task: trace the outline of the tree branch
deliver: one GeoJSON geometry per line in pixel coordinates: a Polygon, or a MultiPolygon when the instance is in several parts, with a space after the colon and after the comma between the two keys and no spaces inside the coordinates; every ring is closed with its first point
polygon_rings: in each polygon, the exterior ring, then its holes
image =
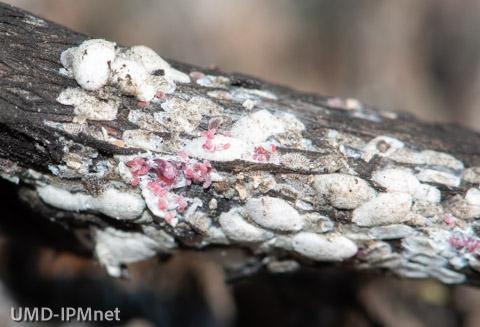
{"type": "Polygon", "coordinates": [[[477,283],[478,277],[480,243],[477,220],[480,216],[480,135],[459,126],[425,124],[408,115],[375,110],[355,100],[305,94],[239,74],[232,74],[169,61],[171,67],[145,47],[127,48],[101,40],[85,44],[86,37],[7,5],[0,4],[0,171],[3,178],[19,184],[19,196],[39,213],[74,229],[82,225],[90,228],[97,257],[112,275],[121,275],[123,265],[161,253],[171,253],[189,247],[207,249],[220,246],[225,249],[242,249],[245,261],[228,266],[233,276],[267,267],[272,272],[291,271],[303,266],[317,266],[325,263],[359,269],[379,270],[410,278],[435,278],[445,283],[477,283]],[[91,87],[92,81],[100,81],[100,87],[91,87]]]}

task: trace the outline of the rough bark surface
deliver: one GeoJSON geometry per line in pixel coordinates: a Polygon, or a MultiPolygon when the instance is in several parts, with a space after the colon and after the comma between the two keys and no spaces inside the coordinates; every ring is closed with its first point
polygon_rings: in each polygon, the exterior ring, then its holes
{"type": "MultiPolygon", "coordinates": [[[[66,49],[79,46],[87,37],[4,4],[0,5],[0,176],[18,185],[19,197],[39,213],[72,229],[89,227],[96,256],[112,275],[120,275],[125,264],[163,253],[173,253],[184,248],[242,250],[243,259],[224,262],[234,276],[265,267],[273,272],[291,271],[303,266],[315,266],[325,263],[358,269],[381,270],[408,278],[435,278],[446,283],[475,283],[478,279],[480,240],[477,220],[480,216],[480,134],[457,126],[425,124],[408,115],[374,110],[354,100],[305,94],[245,76],[170,62],[173,67],[190,76],[190,82],[172,83],[152,101],[141,102],[119,90],[113,82],[95,91],[84,91],[59,60],[66,49]],[[115,110],[101,109],[104,104],[113,104],[115,110]]],[[[117,55],[127,53],[128,49],[116,46],[117,55]]],[[[166,72],[151,73],[161,79],[166,72]]]]}

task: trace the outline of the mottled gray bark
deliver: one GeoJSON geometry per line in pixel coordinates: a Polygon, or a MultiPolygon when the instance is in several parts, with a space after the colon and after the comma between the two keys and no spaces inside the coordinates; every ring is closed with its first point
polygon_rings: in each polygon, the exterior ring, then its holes
{"type": "MultiPolygon", "coordinates": [[[[190,81],[168,81],[169,71],[149,71],[149,77],[164,88],[151,102],[141,102],[129,95],[123,82],[112,78],[116,74],[113,61],[108,63],[109,83],[101,88],[91,91],[82,89],[60,56],[66,49],[80,45],[87,37],[0,3],[0,172],[2,177],[19,185],[20,197],[38,212],[73,229],[86,226],[90,228],[97,258],[115,275],[120,275],[122,265],[162,253],[172,253],[187,248],[242,250],[244,262],[226,260],[225,264],[241,273],[265,267],[273,272],[290,271],[302,266],[316,266],[324,263],[358,269],[379,270],[410,278],[435,278],[447,283],[475,283],[478,279],[480,242],[477,220],[480,216],[480,134],[457,126],[426,124],[406,115],[375,110],[354,100],[312,95],[269,84],[250,77],[170,62],[177,70],[190,76],[190,81]]],[[[115,57],[129,56],[133,50],[117,46],[115,57]]]]}

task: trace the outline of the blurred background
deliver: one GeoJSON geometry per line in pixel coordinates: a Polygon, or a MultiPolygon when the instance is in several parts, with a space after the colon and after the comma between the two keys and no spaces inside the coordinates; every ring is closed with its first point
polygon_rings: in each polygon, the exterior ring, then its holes
{"type": "Polygon", "coordinates": [[[227,71],[243,72],[301,90],[328,95],[355,97],[373,106],[390,110],[410,111],[427,120],[458,122],[480,130],[480,1],[422,0],[362,0],[307,0],[299,1],[277,0],[249,0],[235,1],[213,0],[84,0],[80,1],[32,0],[7,0],[7,2],[91,36],[107,38],[126,45],[145,44],[155,49],[160,55],[203,66],[215,65],[227,71]]]}
{"type": "MultiPolygon", "coordinates": [[[[419,0],[308,0],[298,1],[276,0],[180,0],[174,1],[94,0],[70,1],[40,0],[3,0],[9,3],[93,37],[106,38],[125,45],[143,44],[151,47],[164,57],[203,66],[216,66],[223,70],[241,72],[300,90],[344,97],[353,97],[377,108],[410,112],[428,121],[454,122],[480,130],[480,1],[419,0]]],[[[161,326],[405,326],[480,326],[480,291],[469,287],[446,287],[430,281],[400,281],[391,277],[363,276],[349,273],[311,272],[282,276],[258,276],[232,284],[224,284],[222,271],[215,261],[198,253],[187,253],[176,257],[159,266],[157,261],[131,266],[131,279],[119,281],[109,279],[98,265],[84,254],[51,247],[52,242],[45,240],[27,246],[19,241],[32,235],[16,235],[13,240],[8,226],[1,226],[3,240],[0,244],[3,284],[0,288],[0,316],[8,317],[11,304],[44,304],[47,298],[49,305],[94,303],[98,308],[119,305],[124,313],[125,327],[161,326]]],[[[11,326],[6,317],[0,325],[11,326]]]]}

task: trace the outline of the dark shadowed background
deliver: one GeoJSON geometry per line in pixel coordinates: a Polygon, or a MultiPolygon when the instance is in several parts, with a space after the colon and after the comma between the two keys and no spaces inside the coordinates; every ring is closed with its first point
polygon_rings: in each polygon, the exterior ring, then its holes
{"type": "MultiPolygon", "coordinates": [[[[246,73],[300,90],[344,97],[353,97],[381,109],[411,112],[427,120],[455,122],[480,130],[480,1],[422,0],[332,0],[328,1],[246,0],[238,1],[216,0],[144,1],[110,0],[57,1],[53,0],[3,0],[38,15],[94,37],[110,39],[125,45],[144,44],[156,50],[161,56],[203,66],[218,66],[221,70],[246,73]]],[[[127,314],[125,322],[130,327],[163,326],[336,326],[480,326],[480,291],[466,287],[449,288],[430,281],[400,281],[394,278],[358,277],[349,273],[332,275],[307,272],[294,276],[259,276],[232,286],[224,285],[221,270],[212,258],[204,258],[197,253],[186,253],[158,267],[157,261],[132,266],[130,281],[113,281],[91,260],[40,244],[25,249],[3,229],[3,260],[3,288],[0,306],[1,326],[18,326],[8,322],[10,303],[70,303],[97,303],[101,305],[119,305],[127,314]],[[29,260],[27,265],[11,259],[19,256],[29,260]],[[39,276],[30,277],[32,270],[39,276]]]]}

